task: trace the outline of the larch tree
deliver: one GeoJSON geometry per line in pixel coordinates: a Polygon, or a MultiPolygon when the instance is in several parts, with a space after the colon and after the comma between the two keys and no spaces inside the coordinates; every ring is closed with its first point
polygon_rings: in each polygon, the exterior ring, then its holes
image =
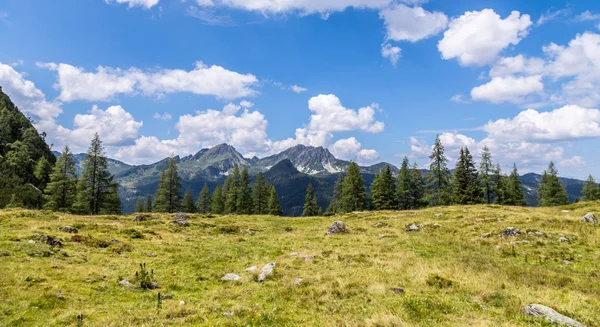
{"type": "Polygon", "coordinates": [[[365,188],[363,179],[360,173],[360,168],[355,162],[351,162],[347,170],[342,187],[341,211],[344,212],[360,211],[365,210],[367,205],[366,198],[365,188]]]}
{"type": "Polygon", "coordinates": [[[429,167],[428,182],[428,191],[426,197],[429,204],[433,206],[442,205],[447,205],[452,202],[451,179],[450,171],[447,167],[448,160],[445,156],[444,151],[444,147],[438,134],[433,147],[432,154],[428,157],[432,160],[429,167]]]}
{"type": "Polygon", "coordinates": [[[411,193],[410,198],[412,201],[410,209],[417,209],[422,207],[426,205],[426,201],[424,200],[425,194],[425,189],[423,183],[423,179],[420,171],[417,164],[415,162],[410,170],[411,184],[411,193]]]}
{"type": "Polygon", "coordinates": [[[483,190],[484,196],[486,203],[490,204],[493,202],[495,190],[494,184],[492,179],[494,168],[492,161],[492,156],[490,151],[488,147],[484,146],[481,153],[481,160],[479,165],[479,169],[480,179],[483,190]]]}
{"type": "Polygon", "coordinates": [[[162,212],[173,213],[181,210],[181,197],[180,193],[181,187],[181,179],[178,173],[176,162],[174,158],[170,158],[169,161],[168,168],[162,172],[157,193],[155,197],[154,212],[162,212]]]}
{"type": "Polygon", "coordinates": [[[235,164],[232,170],[229,175],[228,175],[223,188],[225,197],[225,213],[229,214],[233,214],[238,212],[237,206],[238,202],[237,198],[239,193],[238,191],[240,184],[240,174],[239,167],[235,164]]]}
{"type": "Polygon", "coordinates": [[[50,180],[45,190],[48,197],[47,208],[56,211],[66,211],[71,210],[75,201],[77,190],[77,180],[75,160],[68,146],[65,146],[64,150],[57,160],[50,176],[50,180]]]}

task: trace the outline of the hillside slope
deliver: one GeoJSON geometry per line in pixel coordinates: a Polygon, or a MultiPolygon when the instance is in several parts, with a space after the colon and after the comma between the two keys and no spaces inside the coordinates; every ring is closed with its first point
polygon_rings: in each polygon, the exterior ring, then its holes
{"type": "Polygon", "coordinates": [[[578,222],[579,217],[590,211],[600,213],[600,203],[584,203],[558,208],[527,208],[488,206],[448,207],[406,212],[369,212],[324,218],[288,218],[257,216],[191,216],[188,227],[176,227],[171,216],[152,214],[145,222],[132,222],[132,216],[74,216],[38,211],[0,210],[0,291],[0,326],[52,326],[77,325],[77,315],[82,314],[82,326],[249,326],[548,326],[542,320],[522,315],[522,308],[531,303],[545,304],[591,327],[600,326],[600,285],[597,281],[600,256],[600,226],[578,222]],[[134,276],[143,262],[159,289],[143,290],[134,276]],[[262,283],[256,282],[258,271],[250,272],[245,268],[275,262],[274,273],[262,283]],[[350,233],[326,236],[327,227],[335,220],[343,220],[350,233]],[[33,234],[44,234],[62,242],[62,248],[53,249],[33,234]],[[515,237],[499,238],[498,234],[509,225],[519,228],[523,233],[515,237]],[[419,232],[405,232],[405,226],[412,223],[424,225],[419,232]],[[229,273],[240,275],[240,281],[221,281],[222,276],[229,273]],[[68,225],[77,228],[79,233],[66,233],[57,228],[68,225]],[[171,298],[157,302],[158,292],[171,298]],[[567,237],[571,242],[559,243],[559,237],[567,237]],[[131,281],[132,285],[118,285],[121,280],[131,281]],[[528,234],[527,231],[542,231],[543,235],[528,234]],[[490,232],[489,238],[479,236],[490,232]]]}

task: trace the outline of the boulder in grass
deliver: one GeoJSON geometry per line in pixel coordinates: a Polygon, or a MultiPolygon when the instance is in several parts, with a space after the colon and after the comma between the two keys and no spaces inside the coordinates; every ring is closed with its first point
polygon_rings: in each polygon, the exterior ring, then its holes
{"type": "Polygon", "coordinates": [[[560,237],[558,240],[558,242],[563,243],[569,243],[570,241],[569,239],[564,237],[560,237]]]}
{"type": "Polygon", "coordinates": [[[69,233],[76,233],[79,231],[75,228],[70,226],[62,226],[58,228],[58,230],[69,233]]]}
{"type": "Polygon", "coordinates": [[[404,229],[408,232],[415,232],[420,230],[420,227],[414,224],[412,224],[408,226],[404,229]]]}
{"type": "Polygon", "coordinates": [[[274,269],[276,265],[276,264],[272,262],[267,264],[262,268],[258,277],[258,281],[261,282],[265,281],[268,276],[272,275],[274,269]]]}
{"type": "Polygon", "coordinates": [[[329,228],[326,234],[327,235],[343,233],[347,233],[349,232],[346,228],[343,222],[339,221],[335,221],[329,228]]]}
{"type": "Polygon", "coordinates": [[[179,220],[173,220],[172,222],[177,225],[179,226],[186,227],[190,226],[190,225],[187,221],[179,220]]]}
{"type": "Polygon", "coordinates": [[[530,304],[523,309],[524,314],[542,318],[548,322],[554,324],[562,326],[575,327],[583,327],[583,324],[569,317],[563,315],[551,308],[540,304],[530,304]]]}
{"type": "Polygon", "coordinates": [[[594,213],[591,213],[591,212],[587,214],[580,219],[581,222],[585,222],[589,223],[598,224],[598,220],[594,213]]]}
{"type": "Polygon", "coordinates": [[[241,280],[241,277],[238,275],[231,273],[229,273],[225,275],[220,279],[223,281],[237,281],[241,280]]]}
{"type": "Polygon", "coordinates": [[[138,215],[137,217],[136,215],[133,219],[134,222],[138,222],[147,221],[147,217],[138,215]]]}
{"type": "Polygon", "coordinates": [[[499,232],[499,237],[505,238],[506,237],[515,237],[521,234],[521,232],[518,228],[512,227],[506,227],[500,234],[499,232]]]}
{"type": "Polygon", "coordinates": [[[181,212],[174,214],[174,219],[177,220],[185,220],[189,219],[189,216],[185,213],[181,212]]]}

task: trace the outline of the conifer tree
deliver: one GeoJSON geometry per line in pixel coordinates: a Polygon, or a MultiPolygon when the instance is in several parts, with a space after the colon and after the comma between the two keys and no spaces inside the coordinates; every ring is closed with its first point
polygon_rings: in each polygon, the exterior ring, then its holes
{"type": "Polygon", "coordinates": [[[139,197],[136,203],[135,210],[136,213],[140,213],[144,212],[144,203],[142,198],[140,197],[139,197]]]}
{"type": "Polygon", "coordinates": [[[482,203],[483,198],[477,171],[471,154],[467,147],[465,147],[460,149],[460,155],[456,165],[454,176],[454,184],[455,190],[454,197],[457,203],[465,205],[482,203]]]}
{"type": "Polygon", "coordinates": [[[41,157],[38,161],[35,167],[34,171],[34,175],[37,182],[37,186],[42,190],[45,189],[49,181],[50,175],[52,168],[49,162],[45,157],[41,157]]]}
{"type": "Polygon", "coordinates": [[[395,210],[398,206],[398,197],[396,191],[396,181],[392,173],[391,168],[388,164],[386,168],[379,172],[372,184],[371,191],[371,199],[373,210],[395,210]]]}
{"type": "Polygon", "coordinates": [[[203,213],[207,213],[211,212],[211,197],[209,189],[207,184],[205,183],[199,195],[198,202],[198,212],[203,213]]]}
{"type": "Polygon", "coordinates": [[[181,180],[178,173],[176,162],[174,158],[170,158],[169,161],[168,168],[162,172],[157,193],[155,197],[154,212],[162,212],[173,213],[179,211],[181,208],[181,198],[180,194],[181,184],[181,180]]]}
{"type": "Polygon", "coordinates": [[[195,204],[190,188],[187,188],[184,194],[184,195],[181,208],[183,212],[188,213],[193,213],[197,212],[196,204],[195,204]]]}
{"type": "Polygon", "coordinates": [[[271,186],[268,204],[269,210],[269,215],[276,216],[281,216],[282,214],[282,209],[281,209],[277,193],[274,186],[271,186]]]}
{"type": "Polygon", "coordinates": [[[361,211],[366,209],[366,199],[365,188],[362,176],[361,175],[359,166],[355,162],[351,162],[347,170],[342,187],[341,210],[343,212],[361,211]]]}
{"type": "Polygon", "coordinates": [[[447,166],[448,159],[444,156],[444,147],[438,134],[434,144],[432,153],[429,157],[432,161],[429,167],[430,171],[428,175],[428,191],[426,197],[429,204],[433,206],[442,205],[447,205],[452,202],[452,198],[450,172],[447,166]]]}
{"type": "Polygon", "coordinates": [[[239,214],[251,214],[253,205],[252,204],[252,191],[250,187],[249,176],[248,170],[247,166],[244,166],[241,173],[239,187],[238,185],[237,203],[236,207],[239,214]]]}
{"type": "Polygon", "coordinates": [[[397,185],[397,189],[399,208],[401,210],[407,210],[412,209],[414,201],[412,197],[413,196],[412,183],[413,178],[410,171],[409,166],[409,161],[406,156],[403,160],[400,170],[398,174],[397,185]]]}
{"type": "MultiPolygon", "coordinates": [[[[491,182],[495,191],[494,192],[494,203],[502,205],[507,204],[508,199],[507,190],[507,177],[502,174],[501,168],[499,164],[496,164],[495,168],[493,169],[491,178],[491,182]]],[[[519,182],[520,184],[520,179],[519,182]]]]}
{"type": "Polygon", "coordinates": [[[493,202],[494,195],[495,191],[495,186],[493,182],[492,177],[494,170],[491,158],[492,157],[488,147],[484,146],[482,150],[481,157],[479,172],[485,201],[489,204],[493,202]]]}
{"type": "Polygon", "coordinates": [[[217,185],[213,193],[211,205],[211,212],[215,214],[223,214],[225,209],[224,197],[222,191],[222,187],[219,185],[217,185]]]}
{"type": "Polygon", "coordinates": [[[312,184],[309,184],[306,191],[304,207],[303,208],[302,216],[305,217],[317,216],[320,215],[321,211],[317,203],[317,200],[314,194],[314,192],[312,184]]]}
{"type": "Polygon", "coordinates": [[[412,201],[410,209],[417,209],[422,207],[426,205],[425,200],[424,202],[425,192],[421,172],[418,167],[416,163],[414,163],[410,171],[411,175],[411,193],[410,197],[412,201]]]}
{"type": "Polygon", "coordinates": [[[526,204],[525,194],[523,190],[522,185],[519,174],[515,163],[513,169],[510,175],[507,179],[506,183],[505,200],[503,204],[515,206],[525,206],[526,204]]]}
{"type": "Polygon", "coordinates": [[[262,173],[259,173],[256,179],[252,189],[253,213],[260,215],[264,214],[268,214],[268,200],[269,196],[270,188],[264,177],[262,173]]]}
{"type": "Polygon", "coordinates": [[[115,182],[110,183],[109,191],[106,195],[102,204],[100,211],[101,214],[122,214],[121,201],[118,194],[119,185],[115,182]]]}
{"type": "Polygon", "coordinates": [[[594,201],[599,199],[600,197],[600,188],[599,190],[598,185],[595,181],[591,174],[590,174],[584,184],[582,188],[582,194],[583,196],[581,200],[584,201],[594,201]]]}
{"type": "Polygon", "coordinates": [[[538,190],[538,200],[540,206],[555,206],[568,204],[569,200],[566,191],[564,187],[561,183],[558,177],[558,173],[553,162],[550,162],[548,169],[544,171],[540,183],[538,190]]]}
{"type": "Polygon", "coordinates": [[[333,195],[332,201],[331,201],[329,206],[326,211],[327,213],[332,214],[338,213],[341,212],[342,191],[343,185],[344,177],[342,173],[338,173],[338,178],[334,186],[333,195]]]}
{"type": "Polygon", "coordinates": [[[96,133],[86,154],[80,179],[78,183],[77,198],[75,205],[77,212],[94,215],[99,214],[104,205],[107,198],[114,200],[114,195],[110,194],[116,190],[111,186],[113,178],[109,172],[107,159],[100,139],[98,133],[96,133]]]}
{"type": "Polygon", "coordinates": [[[77,181],[75,161],[72,154],[66,145],[61,155],[57,160],[50,176],[50,181],[47,186],[45,192],[48,196],[48,201],[46,205],[49,209],[56,211],[66,211],[72,208],[75,200],[77,189],[77,181]]]}
{"type": "Polygon", "coordinates": [[[225,213],[230,214],[237,213],[237,206],[238,202],[237,198],[239,193],[238,191],[240,183],[240,174],[239,167],[235,164],[232,171],[228,176],[225,182],[225,198],[226,196],[225,205],[225,213]]]}
{"type": "Polygon", "coordinates": [[[145,207],[145,211],[148,212],[152,212],[153,210],[153,200],[151,195],[148,195],[146,199],[145,207]]]}

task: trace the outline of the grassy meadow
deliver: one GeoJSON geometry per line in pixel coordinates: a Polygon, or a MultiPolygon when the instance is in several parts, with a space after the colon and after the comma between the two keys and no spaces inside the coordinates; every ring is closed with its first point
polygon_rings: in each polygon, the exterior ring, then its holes
{"type": "Polygon", "coordinates": [[[544,304],[589,326],[600,326],[600,226],[578,221],[587,212],[600,213],[600,202],[553,208],[526,208],[491,206],[457,206],[398,212],[368,212],[316,218],[285,218],[279,217],[190,215],[188,227],[176,226],[168,214],[147,214],[148,221],[132,222],[133,216],[76,216],[49,212],[12,209],[0,211],[0,326],[409,326],[549,326],[545,321],[522,315],[523,306],[532,303],[544,304]],[[144,262],[160,289],[143,290],[134,276],[144,262]],[[246,267],[260,267],[270,262],[276,262],[274,273],[261,283],[257,282],[258,271],[247,272],[246,267]],[[325,236],[328,226],[337,219],[343,221],[351,233],[325,236]],[[31,237],[37,233],[52,236],[64,244],[59,250],[31,237]],[[518,237],[500,238],[497,233],[510,226],[518,228],[523,232],[518,237]],[[220,281],[227,272],[243,277],[238,281],[220,281]],[[419,232],[406,232],[405,227],[412,223],[423,225],[419,232]],[[60,231],[61,225],[78,228],[77,234],[60,231]],[[158,301],[158,292],[171,298],[158,301]],[[129,280],[133,285],[119,285],[120,280],[129,280]],[[571,242],[558,242],[559,237],[567,237],[571,242]],[[528,232],[541,231],[545,235],[539,236],[528,232]],[[479,236],[491,232],[490,238],[479,236]]]}

